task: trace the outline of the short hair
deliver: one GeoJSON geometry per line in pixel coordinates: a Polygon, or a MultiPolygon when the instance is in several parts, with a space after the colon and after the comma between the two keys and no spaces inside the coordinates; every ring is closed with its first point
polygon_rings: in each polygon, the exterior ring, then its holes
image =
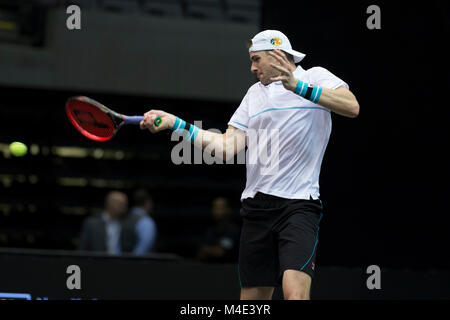
{"type": "Polygon", "coordinates": [[[153,201],[152,198],[148,192],[144,189],[139,189],[135,191],[133,195],[133,200],[134,206],[140,207],[145,205],[147,201],[153,201]]]}
{"type": "Polygon", "coordinates": [[[294,56],[293,55],[283,51],[285,53],[286,57],[288,60],[290,62],[295,64],[294,56]]]}

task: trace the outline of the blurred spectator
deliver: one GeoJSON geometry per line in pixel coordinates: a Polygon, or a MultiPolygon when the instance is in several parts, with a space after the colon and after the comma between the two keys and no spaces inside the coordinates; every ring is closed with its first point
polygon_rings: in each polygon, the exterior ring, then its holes
{"type": "Polygon", "coordinates": [[[81,234],[80,245],[80,250],[89,251],[97,251],[106,252],[112,254],[119,254],[121,251],[120,247],[121,219],[126,213],[128,209],[128,198],[126,194],[118,191],[113,191],[108,193],[105,199],[105,208],[101,215],[89,217],[84,221],[81,234]]]}
{"type": "Polygon", "coordinates": [[[143,255],[152,251],[156,240],[157,232],[156,224],[155,223],[151,216],[154,205],[152,198],[147,191],[143,189],[139,189],[134,194],[133,199],[134,205],[129,214],[124,220],[122,224],[121,244],[122,252],[128,252],[137,255],[143,255]]]}
{"type": "Polygon", "coordinates": [[[232,215],[232,211],[227,199],[223,197],[213,199],[211,211],[215,224],[211,227],[207,229],[204,240],[199,249],[197,256],[199,260],[210,262],[237,262],[238,253],[240,230],[239,226],[231,221],[232,215]]]}

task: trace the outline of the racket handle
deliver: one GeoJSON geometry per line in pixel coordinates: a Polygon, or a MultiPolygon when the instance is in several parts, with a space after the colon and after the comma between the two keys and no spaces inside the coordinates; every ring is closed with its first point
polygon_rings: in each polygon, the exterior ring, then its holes
{"type": "MultiPolygon", "coordinates": [[[[123,121],[124,119],[125,124],[139,125],[141,121],[142,121],[144,117],[142,116],[123,116],[123,121]]],[[[154,123],[158,128],[162,122],[162,121],[161,117],[157,116],[154,123]]]]}
{"type": "Polygon", "coordinates": [[[126,124],[139,125],[140,123],[144,118],[143,116],[123,116],[124,123],[126,124]]]}

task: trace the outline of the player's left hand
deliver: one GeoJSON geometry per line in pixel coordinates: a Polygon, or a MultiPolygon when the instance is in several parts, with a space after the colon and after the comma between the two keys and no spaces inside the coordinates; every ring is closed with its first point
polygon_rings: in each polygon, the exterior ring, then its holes
{"type": "Polygon", "coordinates": [[[271,81],[282,81],[283,86],[288,90],[294,91],[297,85],[298,79],[295,78],[291,70],[290,71],[291,66],[284,53],[278,49],[273,50],[268,53],[279,62],[279,64],[273,63],[270,64],[271,66],[281,72],[280,76],[271,78],[271,81]]]}

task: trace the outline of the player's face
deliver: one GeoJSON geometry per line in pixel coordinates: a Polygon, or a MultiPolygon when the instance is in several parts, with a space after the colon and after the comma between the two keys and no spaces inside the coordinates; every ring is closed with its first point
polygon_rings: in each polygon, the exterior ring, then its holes
{"type": "Polygon", "coordinates": [[[264,51],[259,51],[255,52],[250,52],[250,59],[252,63],[251,66],[251,72],[255,74],[258,79],[263,85],[267,85],[272,82],[270,78],[278,76],[280,72],[272,67],[269,63],[276,63],[275,59],[269,55],[264,51]]]}

